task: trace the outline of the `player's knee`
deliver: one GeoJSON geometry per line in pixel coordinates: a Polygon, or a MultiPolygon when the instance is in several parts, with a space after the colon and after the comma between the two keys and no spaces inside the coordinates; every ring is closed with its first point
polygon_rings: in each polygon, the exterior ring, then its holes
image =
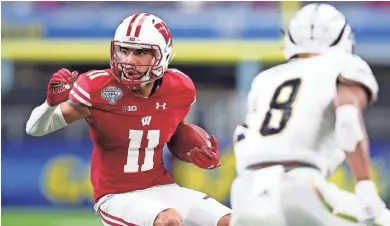
{"type": "Polygon", "coordinates": [[[224,216],[219,219],[217,226],[229,226],[231,217],[231,214],[228,214],[224,216]]]}
{"type": "Polygon", "coordinates": [[[158,214],[158,215],[155,220],[154,225],[155,226],[181,226],[182,224],[182,220],[180,214],[174,209],[168,209],[158,214]]]}

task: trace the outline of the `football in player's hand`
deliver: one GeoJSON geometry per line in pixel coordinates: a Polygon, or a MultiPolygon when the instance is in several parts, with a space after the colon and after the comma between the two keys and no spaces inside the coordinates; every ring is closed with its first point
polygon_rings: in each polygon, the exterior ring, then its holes
{"type": "Polygon", "coordinates": [[[171,140],[168,144],[169,151],[175,156],[183,160],[189,151],[196,147],[201,148],[204,146],[211,148],[213,147],[212,143],[211,143],[209,134],[199,126],[192,124],[187,124],[181,123],[177,128],[175,134],[172,136],[171,140]]]}

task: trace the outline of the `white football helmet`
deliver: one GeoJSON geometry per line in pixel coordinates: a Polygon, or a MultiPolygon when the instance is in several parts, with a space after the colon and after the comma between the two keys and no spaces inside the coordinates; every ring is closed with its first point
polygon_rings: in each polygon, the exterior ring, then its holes
{"type": "Polygon", "coordinates": [[[352,53],[354,48],[354,35],[351,28],[346,19],[345,16],[334,7],[327,4],[310,4],[305,6],[296,13],[290,21],[288,29],[285,33],[284,41],[285,45],[284,54],[287,61],[298,54],[306,53],[309,54],[322,54],[331,51],[340,51],[352,53]]]}
{"type": "Polygon", "coordinates": [[[116,29],[114,40],[111,41],[111,58],[110,63],[114,76],[122,83],[130,87],[143,86],[148,83],[156,80],[162,77],[168,68],[168,65],[172,59],[172,37],[168,25],[159,18],[153,15],[146,13],[139,13],[128,17],[122,21],[122,22],[116,29]],[[153,49],[154,59],[150,65],[131,65],[135,68],[141,66],[149,66],[147,73],[140,78],[136,79],[134,74],[127,74],[123,69],[125,64],[129,65],[129,63],[121,62],[119,55],[121,48],[148,49],[153,49]]]}

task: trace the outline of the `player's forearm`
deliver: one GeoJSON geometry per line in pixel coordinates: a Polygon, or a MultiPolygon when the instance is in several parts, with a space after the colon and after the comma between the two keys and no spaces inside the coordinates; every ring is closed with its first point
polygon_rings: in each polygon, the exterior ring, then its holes
{"type": "Polygon", "coordinates": [[[368,136],[366,130],[364,121],[361,110],[356,107],[355,105],[342,105],[337,107],[336,112],[336,134],[341,148],[345,151],[346,157],[347,162],[350,167],[351,171],[355,177],[356,181],[366,180],[370,180],[370,169],[369,146],[368,136]]]}
{"type": "Polygon", "coordinates": [[[370,167],[370,159],[368,149],[368,141],[365,139],[358,144],[356,151],[352,152],[346,152],[346,159],[352,173],[357,181],[367,180],[371,180],[370,167]]]}
{"type": "Polygon", "coordinates": [[[62,128],[68,125],[65,120],[62,113],[60,106],[56,106],[52,107],[45,103],[37,107],[33,110],[29,119],[26,125],[26,133],[32,136],[42,136],[62,128]]]}

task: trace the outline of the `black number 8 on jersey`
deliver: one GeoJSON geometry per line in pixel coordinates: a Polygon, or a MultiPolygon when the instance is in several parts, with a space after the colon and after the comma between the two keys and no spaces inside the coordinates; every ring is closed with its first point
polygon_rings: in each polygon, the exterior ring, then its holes
{"type": "Polygon", "coordinates": [[[267,112],[264,120],[261,126],[260,130],[261,136],[266,136],[276,134],[281,132],[285,127],[292,114],[292,105],[295,100],[301,84],[301,78],[296,79],[288,80],[279,85],[274,94],[271,100],[270,104],[270,108],[267,112]],[[275,110],[282,111],[283,114],[281,119],[277,128],[270,127],[270,124],[272,116],[272,111],[275,110]],[[286,99],[280,100],[283,96],[280,94],[286,89],[290,89],[289,94],[287,101],[286,99]]]}

